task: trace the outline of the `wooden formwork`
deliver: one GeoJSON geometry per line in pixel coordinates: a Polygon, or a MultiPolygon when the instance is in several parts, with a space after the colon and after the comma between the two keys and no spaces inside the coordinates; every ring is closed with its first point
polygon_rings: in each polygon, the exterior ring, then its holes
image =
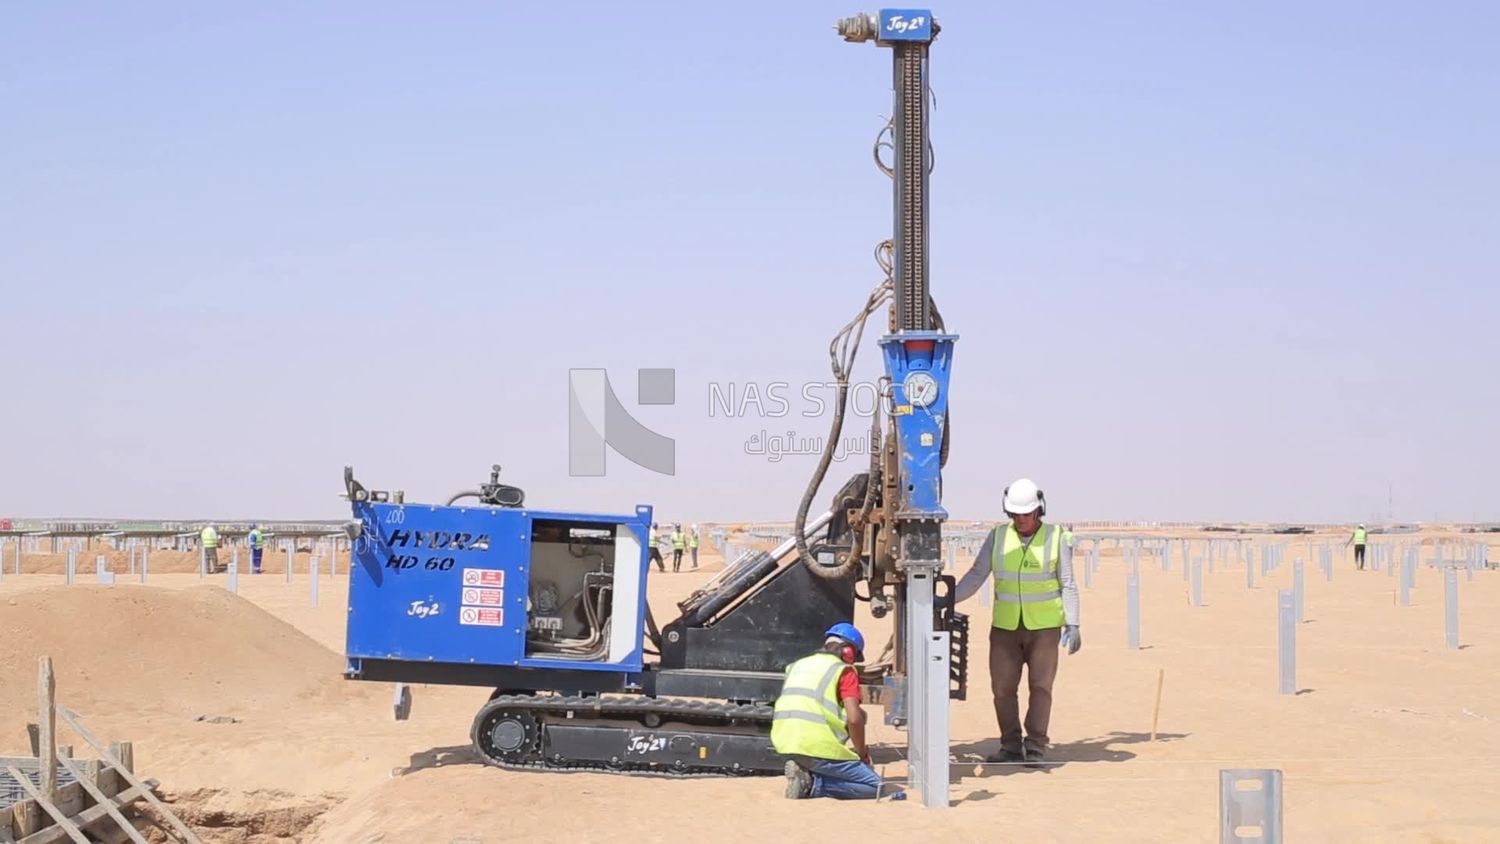
{"type": "Polygon", "coordinates": [[[55,707],[51,659],[43,657],[39,665],[39,723],[27,725],[32,755],[27,757],[0,757],[0,844],[52,844],[69,841],[85,844],[102,839],[147,844],[133,821],[141,802],[149,804],[157,820],[184,844],[201,844],[200,840],[160,802],[155,793],[157,781],[139,779],[134,772],[133,746],[129,742],[104,743],[94,736],[70,709],[55,707]],[[96,753],[98,758],[73,759],[71,746],[56,744],[55,722],[58,717],[96,753]]]}
{"type": "MultiPolygon", "coordinates": [[[[74,759],[59,755],[55,796],[49,800],[41,791],[41,760],[36,757],[0,757],[0,842],[24,844],[46,844],[80,839],[71,833],[97,833],[129,823],[126,814],[134,814],[132,804],[144,799],[143,791],[153,789],[159,784],[153,780],[142,781],[143,788],[130,784],[112,765],[97,759],[74,759]]],[[[127,743],[110,746],[115,755],[129,758],[127,743]]]]}

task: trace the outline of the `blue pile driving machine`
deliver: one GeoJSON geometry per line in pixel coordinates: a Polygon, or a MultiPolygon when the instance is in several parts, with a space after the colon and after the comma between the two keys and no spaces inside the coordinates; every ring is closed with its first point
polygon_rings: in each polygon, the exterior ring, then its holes
{"type": "Polygon", "coordinates": [[[876,161],[894,183],[894,233],[875,250],[884,278],[829,347],[838,390],[827,447],[797,509],[789,539],[773,550],[745,553],[677,606],[678,616],[659,626],[645,600],[652,508],[617,515],[528,510],[520,489],[500,483],[497,466],[488,483],[438,504],[407,503],[401,493],[367,489],[345,469],[345,488],[353,513],[346,675],[358,680],[483,686],[494,691],[471,725],[473,747],[491,765],[526,769],[594,770],[673,776],[707,776],[779,773],[783,764],[768,742],[773,708],[786,665],[814,650],[831,624],[854,619],[857,600],[876,618],[893,615],[891,642],[859,666],[865,698],[885,706],[886,721],[908,728],[913,785],[932,791],[930,805],[947,805],[947,701],[966,693],[967,619],[953,608],[951,578],[941,574],[941,476],[951,433],[948,394],[954,346],[928,289],[928,50],[939,29],[928,11],[889,9],[842,19],[837,29],[848,42],[871,42],[893,52],[895,93],[892,117],[875,142],[876,161]],[[841,438],[850,376],[866,320],[885,306],[890,331],[879,340],[885,366],[883,411],[873,418],[869,467],[848,480],[817,517],[811,508],[841,438]]]}

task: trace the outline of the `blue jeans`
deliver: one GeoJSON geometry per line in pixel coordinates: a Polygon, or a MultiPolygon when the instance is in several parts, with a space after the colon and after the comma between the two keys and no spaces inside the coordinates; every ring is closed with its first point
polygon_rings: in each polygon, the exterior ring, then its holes
{"type": "MultiPolygon", "coordinates": [[[[882,780],[871,767],[858,760],[844,761],[804,759],[798,760],[813,776],[813,785],[809,797],[829,797],[837,799],[872,799],[880,796],[882,780]]],[[[890,794],[894,789],[887,789],[885,794],[890,794]]]]}
{"type": "Polygon", "coordinates": [[[251,549],[252,563],[252,572],[259,572],[261,568],[263,549],[251,549]]]}

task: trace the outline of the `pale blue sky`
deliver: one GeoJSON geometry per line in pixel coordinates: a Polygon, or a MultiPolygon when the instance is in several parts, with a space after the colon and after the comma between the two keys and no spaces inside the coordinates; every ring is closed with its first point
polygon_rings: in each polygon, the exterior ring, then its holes
{"type": "MultiPolygon", "coordinates": [[[[8,3],[0,8],[0,336],[6,387],[0,406],[0,515],[341,517],[340,467],[352,461],[366,483],[430,501],[474,483],[497,461],[538,507],[628,512],[639,501],[680,519],[790,518],[813,461],[805,456],[773,462],[743,453],[754,431],[824,435],[824,419],[710,418],[709,383],[827,380],[826,343],[877,279],[870,250],[889,230],[889,184],[870,164],[869,145],[889,107],[889,52],[838,40],[832,21],[866,7],[821,1],[753,4],[519,4],[515,13],[491,3],[8,3]],[[659,477],[612,454],[605,479],[567,478],[566,371],[608,366],[622,401],[634,409],[637,367],[677,367],[678,405],[637,409],[637,418],[678,441],[678,475],[659,477]]],[[[1060,518],[1365,520],[1385,511],[1390,484],[1398,519],[1500,519],[1496,492],[1500,277],[1500,13],[1495,3],[950,3],[934,7],[944,31],[934,48],[933,289],[958,341],[947,505],[957,517],[993,516],[1006,478],[1034,476],[1060,518]]],[[[859,374],[870,377],[879,357],[869,336],[859,374]]]]}

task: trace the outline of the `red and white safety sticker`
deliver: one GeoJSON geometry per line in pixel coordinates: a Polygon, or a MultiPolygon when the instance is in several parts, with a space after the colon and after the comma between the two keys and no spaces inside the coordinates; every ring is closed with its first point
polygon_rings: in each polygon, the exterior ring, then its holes
{"type": "Polygon", "coordinates": [[[498,587],[504,587],[504,570],[464,568],[462,572],[462,585],[467,586],[498,587]]]}
{"type": "Polygon", "coordinates": [[[460,611],[460,624],[465,625],[492,626],[503,626],[503,609],[493,608],[463,607],[460,611]]]}
{"type": "Polygon", "coordinates": [[[500,589],[494,589],[471,587],[465,587],[462,591],[462,604],[467,605],[492,606],[502,606],[504,601],[504,592],[500,589]]]}

